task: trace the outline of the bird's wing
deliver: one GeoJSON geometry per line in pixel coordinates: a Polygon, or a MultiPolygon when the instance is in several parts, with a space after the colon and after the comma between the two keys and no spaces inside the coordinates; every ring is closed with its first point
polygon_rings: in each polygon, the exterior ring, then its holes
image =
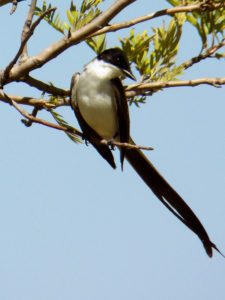
{"type": "Polygon", "coordinates": [[[75,73],[72,77],[71,81],[70,90],[70,102],[71,106],[74,111],[79,124],[83,132],[84,139],[88,140],[94,147],[99,153],[111,166],[111,167],[115,169],[116,167],[113,155],[108,145],[101,144],[100,142],[102,139],[86,122],[83,118],[79,110],[79,108],[77,104],[76,95],[76,86],[79,79],[79,73],[75,73]]]}
{"type": "MultiPolygon", "coordinates": [[[[114,94],[116,102],[118,121],[119,129],[119,136],[120,142],[125,143],[129,143],[130,135],[130,125],[129,112],[127,100],[125,94],[124,88],[119,78],[114,78],[116,79],[111,80],[114,92],[114,94]]],[[[120,155],[121,165],[123,169],[123,164],[126,150],[125,148],[121,148],[120,151],[120,155]]]]}

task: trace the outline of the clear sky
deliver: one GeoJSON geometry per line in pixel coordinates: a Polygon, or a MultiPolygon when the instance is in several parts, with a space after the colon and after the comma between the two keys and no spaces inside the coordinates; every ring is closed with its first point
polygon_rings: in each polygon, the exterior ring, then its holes
{"type": "MultiPolygon", "coordinates": [[[[0,211],[0,300],[59,300],[63,299],[96,300],[134,300],[138,299],[177,300],[224,299],[225,289],[225,259],[216,253],[212,259],[208,258],[199,239],[174,217],[157,199],[126,162],[123,173],[119,167],[113,171],[91,146],[77,145],[71,142],[64,133],[38,125],[26,129],[20,121],[21,117],[12,107],[0,102],[0,125],[1,131],[0,166],[1,192],[0,211]]],[[[225,88],[203,87],[167,89],[149,98],[146,105],[131,108],[132,135],[138,144],[152,146],[156,149],[148,155],[161,172],[194,210],[205,226],[211,238],[224,253],[225,250],[225,88]]],[[[72,48],[43,68],[31,74],[36,77],[67,89],[73,73],[82,70],[83,65],[94,57],[94,52],[83,44],[72,48]]],[[[13,56],[19,45],[19,37],[28,8],[29,0],[19,4],[16,14],[9,16],[10,5],[0,9],[0,68],[4,67],[13,56]]],[[[193,67],[183,78],[217,77],[224,76],[225,62],[209,60],[193,67]]],[[[62,36],[43,23],[36,32],[29,45],[30,54],[34,55],[62,36]]],[[[127,20],[168,6],[165,0],[149,1],[139,0],[115,20],[127,20]]],[[[180,61],[184,60],[200,52],[198,36],[189,25],[184,27],[185,38],[182,42],[180,61]]],[[[5,88],[7,92],[21,95],[42,96],[38,92],[18,82],[5,88]]],[[[124,31],[109,35],[108,47],[119,46],[118,37],[125,35],[124,31]]],[[[75,119],[69,107],[59,110],[68,121],[77,126],[75,119]]],[[[161,24],[162,18],[136,27],[138,31],[150,30],[156,24],[161,24]]],[[[70,1],[50,1],[57,5],[63,14],[70,1]]],[[[47,113],[41,113],[39,117],[48,118],[47,113]]],[[[105,1],[106,7],[114,1],[105,1]]]]}

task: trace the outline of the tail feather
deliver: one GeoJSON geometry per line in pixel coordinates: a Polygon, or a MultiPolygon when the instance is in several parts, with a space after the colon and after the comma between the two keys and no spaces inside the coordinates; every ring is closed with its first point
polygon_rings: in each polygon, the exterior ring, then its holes
{"type": "MultiPolygon", "coordinates": [[[[214,243],[210,241],[209,237],[206,231],[200,221],[191,209],[185,202],[181,197],[170,185],[162,176],[153,165],[141,151],[137,149],[127,149],[125,153],[125,157],[142,179],[157,197],[174,215],[190,229],[199,237],[202,242],[205,249],[209,257],[212,257],[213,252],[212,250],[214,249],[223,255],[218,249],[214,243]]],[[[132,144],[134,142],[131,140],[132,144]]]]}

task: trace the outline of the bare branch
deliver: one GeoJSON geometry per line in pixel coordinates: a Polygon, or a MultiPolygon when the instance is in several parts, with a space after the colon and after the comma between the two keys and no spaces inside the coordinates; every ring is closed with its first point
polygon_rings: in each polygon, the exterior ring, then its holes
{"type": "MultiPolygon", "coordinates": [[[[200,3],[191,5],[183,6],[179,6],[171,8],[165,9],[140,17],[133,19],[129,21],[118,23],[106,26],[104,28],[100,29],[92,34],[91,36],[94,36],[99,35],[104,33],[113,32],[123,29],[128,28],[140,23],[156,18],[167,15],[171,16],[178,13],[182,13],[186,12],[186,13],[190,12],[199,11],[204,11],[206,8],[206,4],[203,2],[200,3]]],[[[212,3],[208,6],[210,10],[216,10],[222,7],[225,7],[225,3],[212,3]]]]}
{"type": "Polygon", "coordinates": [[[188,87],[192,87],[200,85],[210,85],[215,87],[219,87],[223,85],[225,85],[225,77],[221,78],[202,78],[190,80],[172,81],[166,82],[162,82],[142,83],[128,86],[126,90],[126,96],[129,98],[134,97],[138,95],[143,95],[147,92],[164,88],[179,87],[183,87],[187,86],[188,87]]]}

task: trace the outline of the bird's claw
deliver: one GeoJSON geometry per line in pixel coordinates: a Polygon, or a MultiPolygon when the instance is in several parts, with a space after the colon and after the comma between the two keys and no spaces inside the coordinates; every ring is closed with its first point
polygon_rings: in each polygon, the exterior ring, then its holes
{"type": "Polygon", "coordinates": [[[110,148],[110,150],[115,150],[115,145],[113,144],[114,140],[115,139],[110,139],[110,141],[109,139],[107,143],[110,148]]]}

